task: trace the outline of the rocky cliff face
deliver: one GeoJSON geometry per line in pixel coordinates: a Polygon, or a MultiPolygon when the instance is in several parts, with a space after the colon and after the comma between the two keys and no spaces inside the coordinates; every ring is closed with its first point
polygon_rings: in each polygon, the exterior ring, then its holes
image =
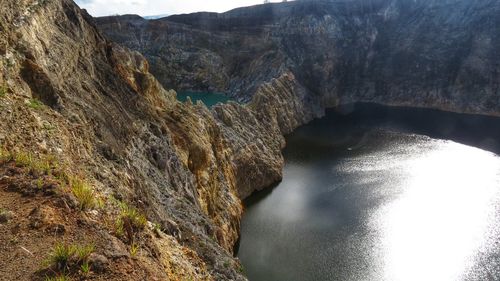
{"type": "Polygon", "coordinates": [[[289,71],[294,74],[299,82],[328,106],[357,101],[375,102],[387,104],[429,107],[453,111],[499,115],[499,68],[500,58],[495,50],[500,46],[499,38],[500,24],[497,14],[500,10],[499,1],[487,0],[478,1],[458,0],[443,1],[425,0],[333,1],[316,0],[263,5],[237,9],[221,14],[207,13],[173,16],[153,21],[137,19],[134,23],[124,17],[110,17],[97,19],[98,26],[112,39],[144,53],[152,65],[152,71],[163,84],[168,84],[177,89],[211,90],[224,91],[247,102],[260,84],[289,71]],[[164,73],[177,73],[177,77],[164,73]]]}
{"type": "MultiPolygon", "coordinates": [[[[243,210],[240,199],[281,179],[283,135],[323,113],[319,101],[311,98],[308,92],[290,72],[284,72],[258,87],[251,103],[244,106],[234,103],[220,105],[210,111],[202,104],[178,103],[175,91],[166,91],[149,72],[149,64],[140,54],[107,41],[94,26],[92,18],[69,0],[23,1],[2,0],[0,15],[0,235],[0,251],[5,258],[0,263],[0,280],[39,280],[59,274],[98,280],[244,280],[238,260],[233,258],[233,247],[238,237],[240,218],[243,210]],[[54,262],[52,250],[59,243],[75,245],[94,244],[94,254],[73,260],[54,262]],[[88,262],[91,266],[90,273],[79,267],[88,262]],[[142,222],[143,213],[149,222],[142,222]]],[[[131,21],[143,21],[130,16],[131,21]]]]}
{"type": "Polygon", "coordinates": [[[284,134],[322,114],[325,107],[351,101],[372,101],[493,114],[498,113],[498,58],[494,51],[498,32],[498,5],[493,1],[374,1],[367,5],[357,1],[343,2],[319,1],[267,5],[235,10],[224,14],[197,14],[150,21],[133,16],[98,19],[99,25],[111,38],[145,54],[148,62],[140,54],[110,42],[99,33],[93,19],[69,0],[0,0],[0,154],[0,251],[5,258],[0,261],[0,279],[39,280],[58,274],[97,280],[244,280],[238,260],[232,256],[243,208],[240,199],[282,178],[284,134]],[[166,88],[227,91],[248,103],[219,105],[210,110],[201,104],[178,103],[174,91],[166,91],[162,85],[166,88]],[[77,257],[75,253],[65,262],[54,262],[52,249],[59,241],[67,245],[94,244],[93,254],[77,257]],[[90,273],[81,267],[90,263],[90,273]]]}

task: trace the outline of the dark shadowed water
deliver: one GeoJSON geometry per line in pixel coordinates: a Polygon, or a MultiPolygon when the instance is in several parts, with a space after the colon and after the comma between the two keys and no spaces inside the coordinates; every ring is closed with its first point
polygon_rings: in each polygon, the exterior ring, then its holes
{"type": "Polygon", "coordinates": [[[273,189],[256,194],[246,202],[246,212],[242,222],[242,233],[238,255],[251,281],[402,280],[407,281],[500,280],[500,156],[500,119],[405,108],[389,108],[365,104],[329,112],[326,117],[301,128],[287,138],[288,145],[285,151],[286,164],[283,182],[273,189]]]}
{"type": "Polygon", "coordinates": [[[204,103],[209,108],[217,104],[218,103],[225,103],[232,99],[230,99],[230,98],[225,95],[220,93],[202,92],[189,92],[185,91],[187,92],[181,92],[177,93],[177,97],[179,101],[183,102],[187,101],[187,98],[190,97],[193,103],[197,104],[196,103],[198,100],[204,103]]]}

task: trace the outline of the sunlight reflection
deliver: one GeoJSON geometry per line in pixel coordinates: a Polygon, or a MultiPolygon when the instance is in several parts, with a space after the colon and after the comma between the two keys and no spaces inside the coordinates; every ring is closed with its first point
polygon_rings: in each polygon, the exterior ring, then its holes
{"type": "Polygon", "coordinates": [[[407,163],[410,174],[400,197],[383,207],[373,217],[377,229],[382,229],[381,240],[384,274],[383,280],[457,280],[473,265],[474,255],[483,245],[494,210],[492,201],[499,189],[498,175],[500,170],[500,162],[497,156],[479,149],[446,141],[440,141],[435,150],[427,151],[411,161],[407,163]]]}

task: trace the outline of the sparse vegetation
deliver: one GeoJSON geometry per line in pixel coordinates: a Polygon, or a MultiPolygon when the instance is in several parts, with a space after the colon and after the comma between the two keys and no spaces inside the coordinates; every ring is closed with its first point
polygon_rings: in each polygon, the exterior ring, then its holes
{"type": "MultiPolygon", "coordinates": [[[[51,268],[58,276],[50,278],[58,278],[62,277],[67,278],[66,275],[68,272],[80,270],[85,274],[90,271],[90,267],[88,261],[89,256],[93,253],[95,249],[92,244],[83,246],[75,245],[68,245],[60,243],[55,246],[46,260],[45,259],[44,265],[51,268]]],[[[58,279],[46,279],[49,280],[60,280],[58,279]]]]}
{"type": "Polygon", "coordinates": [[[45,264],[48,266],[54,266],[59,270],[60,270],[64,272],[68,269],[70,260],[73,256],[75,254],[76,248],[74,245],[57,244],[52,250],[52,251],[48,258],[46,259],[45,264]]]}
{"type": "Polygon", "coordinates": [[[70,180],[71,190],[73,194],[77,199],[79,203],[79,206],[81,210],[85,210],[90,209],[95,207],[96,203],[94,196],[94,193],[92,189],[86,182],[79,178],[73,177],[75,178],[70,178],[70,180]]]}
{"type": "Polygon", "coordinates": [[[38,178],[36,184],[38,189],[42,189],[43,187],[43,182],[42,178],[38,178]]]}
{"type": "Polygon", "coordinates": [[[48,122],[43,122],[42,126],[44,130],[49,131],[47,132],[52,133],[56,128],[55,126],[48,122]]]}
{"type": "Polygon", "coordinates": [[[33,109],[37,110],[42,108],[43,107],[43,103],[37,99],[30,99],[28,102],[28,106],[33,109]]]}
{"type": "Polygon", "coordinates": [[[90,266],[88,262],[84,262],[80,267],[81,270],[84,275],[87,275],[90,271],[90,266]]]}
{"type": "Polygon", "coordinates": [[[46,276],[45,281],[67,281],[71,280],[65,275],[64,274],[54,277],[47,277],[46,276]]]}
{"type": "Polygon", "coordinates": [[[158,223],[154,223],[153,225],[153,229],[156,234],[156,235],[160,235],[163,232],[162,229],[161,225],[158,223]]]}
{"type": "Polygon", "coordinates": [[[33,165],[33,156],[31,153],[27,152],[19,152],[15,154],[14,159],[17,166],[24,167],[32,167],[33,165]]]}
{"type": "Polygon", "coordinates": [[[14,153],[9,152],[3,149],[0,149],[0,160],[5,161],[10,161],[14,160],[16,166],[20,167],[29,168],[31,171],[44,174],[50,175],[53,171],[59,167],[58,161],[54,155],[45,155],[40,157],[36,157],[33,153],[29,152],[22,151],[14,153]]]}
{"type": "Polygon", "coordinates": [[[4,149],[5,148],[0,147],[0,161],[4,161],[7,162],[11,161],[13,156],[12,155],[11,153],[4,149]]]}
{"type": "Polygon", "coordinates": [[[80,262],[84,263],[95,250],[95,249],[94,245],[90,244],[88,245],[75,247],[75,255],[79,262],[80,262]]]}
{"type": "Polygon", "coordinates": [[[146,217],[135,208],[127,205],[123,205],[122,208],[121,217],[124,221],[129,223],[133,228],[137,230],[141,230],[145,228],[147,221],[146,217]]]}
{"type": "Polygon", "coordinates": [[[0,85],[0,98],[2,98],[6,96],[8,90],[6,85],[4,84],[5,85],[0,85]]]}
{"type": "Polygon", "coordinates": [[[41,159],[36,161],[34,166],[33,168],[38,171],[43,173],[49,175],[51,174],[53,170],[57,169],[59,166],[58,162],[55,156],[53,155],[47,155],[41,159]]]}
{"type": "Polygon", "coordinates": [[[133,243],[135,234],[141,231],[145,228],[147,223],[147,219],[144,214],[143,214],[135,208],[128,205],[122,202],[118,202],[119,206],[121,210],[119,216],[115,222],[115,232],[118,236],[122,236],[126,234],[128,239],[130,243],[133,243]]]}
{"type": "Polygon", "coordinates": [[[115,221],[114,226],[115,230],[115,234],[118,236],[123,236],[125,234],[124,231],[124,223],[122,219],[120,218],[119,218],[115,221]]]}
{"type": "Polygon", "coordinates": [[[140,248],[138,244],[134,243],[132,243],[130,247],[130,254],[132,257],[136,257],[140,248]]]}

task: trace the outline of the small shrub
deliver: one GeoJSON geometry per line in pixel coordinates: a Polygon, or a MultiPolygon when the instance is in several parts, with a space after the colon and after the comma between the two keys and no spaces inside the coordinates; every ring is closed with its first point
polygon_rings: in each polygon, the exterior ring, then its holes
{"type": "Polygon", "coordinates": [[[37,110],[42,108],[43,107],[43,103],[37,99],[30,99],[28,102],[28,106],[33,109],[37,110]]]}
{"type": "Polygon", "coordinates": [[[94,194],[93,190],[89,187],[89,185],[82,180],[77,178],[72,178],[70,181],[71,188],[72,192],[77,199],[80,205],[79,206],[81,210],[85,210],[89,209],[94,208],[96,203],[94,198],[94,194]]]}

